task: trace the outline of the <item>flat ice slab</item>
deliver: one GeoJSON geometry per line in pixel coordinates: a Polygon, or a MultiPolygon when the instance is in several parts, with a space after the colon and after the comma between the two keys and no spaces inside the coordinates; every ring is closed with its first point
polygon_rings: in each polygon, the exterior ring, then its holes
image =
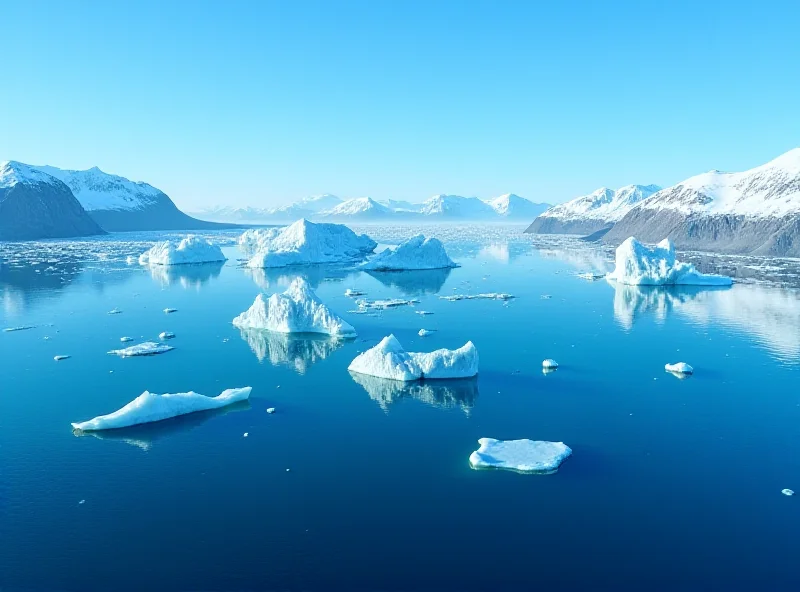
{"type": "Polygon", "coordinates": [[[435,331],[434,330],[420,329],[418,333],[419,337],[423,337],[432,335],[435,331]]]}
{"type": "Polygon", "coordinates": [[[158,395],[146,391],[125,406],[110,414],[99,416],[85,422],[71,423],[74,429],[85,431],[92,431],[122,428],[140,424],[155,422],[191,413],[221,408],[249,398],[251,387],[226,390],[216,397],[207,397],[194,392],[158,395]]]}
{"type": "Polygon", "coordinates": [[[146,342],[122,349],[108,351],[110,352],[107,353],[123,357],[146,356],[164,353],[174,349],[172,346],[153,342],[146,342]]]}
{"type": "Polygon", "coordinates": [[[356,331],[351,325],[330,310],[316,295],[304,279],[297,277],[283,294],[274,294],[267,299],[261,294],[257,296],[252,306],[233,320],[233,324],[242,329],[260,329],[282,333],[317,333],[339,337],[356,337],[356,331]]]}
{"type": "Polygon", "coordinates": [[[684,362],[680,362],[673,364],[665,364],[665,370],[672,373],[679,374],[683,374],[687,375],[689,374],[693,374],[693,367],[688,364],[684,362]]]}
{"type": "Polygon", "coordinates": [[[19,326],[17,327],[9,327],[4,329],[3,331],[6,332],[15,332],[29,330],[34,328],[34,326],[19,326]]]}
{"type": "Polygon", "coordinates": [[[478,440],[480,447],[470,455],[470,464],[474,469],[493,468],[511,470],[524,473],[533,473],[546,474],[556,472],[562,462],[572,454],[572,450],[562,442],[535,441],[526,439],[505,441],[488,438],[482,438],[478,440]]]}
{"type": "Polygon", "coordinates": [[[396,298],[392,299],[383,299],[371,301],[366,299],[360,299],[355,302],[361,310],[373,309],[384,310],[386,309],[412,305],[419,303],[419,299],[403,299],[396,298]]]}
{"type": "Polygon", "coordinates": [[[374,258],[362,264],[361,268],[366,270],[381,271],[422,270],[453,268],[458,266],[447,254],[442,243],[437,238],[427,238],[421,234],[409,239],[394,248],[387,249],[377,254],[374,258]]]}
{"type": "MultiPolygon", "coordinates": [[[[377,243],[365,235],[358,235],[344,225],[327,223],[316,224],[302,219],[283,229],[274,236],[263,236],[255,241],[256,252],[247,265],[252,268],[268,268],[301,265],[335,263],[350,263],[364,258],[375,249],[377,243]]],[[[253,239],[244,240],[244,236],[240,241],[252,245],[253,239]]]]}
{"type": "Polygon", "coordinates": [[[608,279],[630,285],[690,285],[713,286],[728,286],[732,284],[732,279],[726,276],[700,273],[692,264],[676,261],[674,245],[668,238],[653,247],[647,247],[631,236],[616,249],[615,270],[607,275],[608,279]]]}
{"type": "Polygon", "coordinates": [[[374,347],[358,355],[349,366],[350,371],[371,376],[402,381],[411,381],[426,378],[434,379],[465,378],[475,376],[478,372],[479,359],[477,350],[472,342],[468,342],[463,346],[455,350],[441,349],[428,353],[406,352],[394,335],[389,335],[374,347]]]}
{"type": "Polygon", "coordinates": [[[513,295],[505,293],[482,293],[473,295],[461,294],[457,294],[446,296],[440,296],[440,299],[451,301],[470,300],[479,299],[500,300],[504,301],[516,298],[513,295]]]}
{"type": "Polygon", "coordinates": [[[162,332],[159,336],[160,339],[165,340],[171,339],[175,338],[175,334],[172,332],[164,331],[166,332],[162,332]]]}
{"type": "Polygon", "coordinates": [[[223,262],[227,260],[219,246],[213,244],[207,240],[197,236],[189,235],[177,244],[169,240],[156,245],[140,256],[139,261],[140,265],[160,265],[165,266],[187,264],[195,264],[217,262],[223,262]]]}
{"type": "Polygon", "coordinates": [[[558,362],[552,359],[545,359],[542,363],[543,370],[544,369],[549,370],[553,370],[558,368],[559,366],[558,362]]]}

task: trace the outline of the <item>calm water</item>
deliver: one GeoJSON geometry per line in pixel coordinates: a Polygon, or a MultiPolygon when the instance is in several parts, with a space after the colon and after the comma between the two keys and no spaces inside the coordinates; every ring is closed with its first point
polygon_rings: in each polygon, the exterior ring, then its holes
{"type": "MultiPolygon", "coordinates": [[[[608,254],[571,242],[535,246],[516,229],[492,228],[484,238],[473,230],[426,229],[441,236],[462,267],[452,271],[374,276],[350,270],[302,269],[322,299],[358,329],[359,339],[345,344],[239,332],[229,321],[251,304],[258,291],[282,291],[297,271],[252,273],[239,267],[235,246],[226,247],[227,265],[153,272],[124,264],[156,235],[121,236],[102,241],[0,247],[0,327],[35,325],[24,331],[0,334],[0,589],[123,590],[373,589],[401,590],[795,590],[800,588],[800,497],[781,496],[781,489],[800,487],[800,293],[774,283],[739,283],[730,289],[708,291],[619,288],[573,275],[606,265],[608,254]],[[458,346],[471,339],[481,352],[480,377],[417,388],[350,375],[346,368],[355,355],[391,332],[411,351],[458,346]],[[146,389],[159,393],[192,390],[209,395],[247,384],[253,387],[250,403],[239,407],[106,434],[74,436],[69,423],[116,410],[146,389]],[[564,441],[575,451],[556,475],[538,476],[469,469],[468,457],[483,436],[564,441]],[[149,358],[121,359],[105,354],[124,336],[154,340],[162,330],[176,332],[175,351],[149,358]],[[421,303],[372,316],[353,314],[345,288],[364,290],[369,297],[416,297],[421,303]],[[519,297],[512,302],[439,300],[441,294],[507,291],[519,297]],[[692,363],[697,373],[684,381],[663,372],[665,362],[692,363]],[[556,374],[542,375],[540,361],[551,356],[562,364],[556,374]],[[438,331],[430,338],[416,336],[422,327],[438,331]]],[[[795,275],[793,263],[737,259],[725,264],[758,275],[795,275]]],[[[393,243],[410,229],[370,229],[375,239],[393,243]]]]}

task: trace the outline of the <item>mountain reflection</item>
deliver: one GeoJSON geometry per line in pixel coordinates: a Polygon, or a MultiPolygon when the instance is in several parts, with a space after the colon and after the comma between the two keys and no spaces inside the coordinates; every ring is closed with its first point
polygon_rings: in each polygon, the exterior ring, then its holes
{"type": "Polygon", "coordinates": [[[441,289],[452,271],[451,267],[442,269],[405,271],[366,271],[369,275],[388,287],[396,288],[403,294],[409,296],[418,296],[426,294],[437,294],[441,289]]]}
{"type": "Polygon", "coordinates": [[[343,345],[343,340],[309,334],[299,336],[254,329],[241,329],[240,333],[260,362],[267,360],[273,365],[281,365],[290,367],[300,374],[306,373],[309,367],[317,361],[326,359],[334,351],[343,345]]]}
{"type": "Polygon", "coordinates": [[[432,406],[446,409],[458,407],[467,412],[473,407],[478,396],[477,378],[445,380],[434,380],[418,382],[404,382],[374,377],[357,373],[351,372],[351,376],[384,411],[388,411],[389,407],[402,399],[415,399],[432,406]]]}
{"type": "Polygon", "coordinates": [[[179,284],[184,288],[193,288],[198,289],[203,285],[216,278],[220,275],[224,262],[215,262],[212,263],[162,266],[164,265],[153,265],[149,266],[150,272],[153,279],[163,285],[168,286],[179,284]]]}

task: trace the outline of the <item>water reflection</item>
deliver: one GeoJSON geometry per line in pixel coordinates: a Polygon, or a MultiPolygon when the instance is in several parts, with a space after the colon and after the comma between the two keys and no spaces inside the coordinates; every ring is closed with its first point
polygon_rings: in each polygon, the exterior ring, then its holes
{"type": "Polygon", "coordinates": [[[379,378],[351,372],[351,376],[355,382],[364,388],[367,393],[383,410],[388,412],[390,406],[403,399],[416,399],[434,407],[445,408],[460,408],[468,413],[474,405],[478,395],[477,378],[446,380],[436,380],[417,382],[404,382],[379,378]]]}
{"type": "Polygon", "coordinates": [[[220,274],[225,262],[216,262],[212,263],[164,266],[162,265],[153,265],[149,266],[151,275],[154,280],[165,286],[171,286],[177,284],[181,285],[185,289],[191,288],[198,289],[211,280],[217,278],[220,274]]]}
{"type": "Polygon", "coordinates": [[[283,365],[292,368],[300,374],[305,374],[310,366],[320,360],[324,360],[334,351],[343,345],[344,341],[323,336],[317,336],[310,334],[292,335],[255,329],[241,329],[240,333],[260,362],[268,359],[272,365],[283,365]]]}
{"type": "Polygon", "coordinates": [[[213,418],[221,416],[231,412],[241,411],[250,409],[250,402],[245,400],[217,409],[192,413],[161,421],[117,429],[97,431],[85,431],[77,430],[73,431],[73,435],[80,437],[90,436],[102,440],[108,440],[122,442],[147,451],[159,440],[181,433],[190,431],[202,425],[213,418]]]}
{"type": "Polygon", "coordinates": [[[265,291],[276,291],[279,287],[287,288],[296,277],[302,277],[313,289],[317,289],[322,282],[328,280],[342,280],[355,272],[352,268],[330,265],[314,265],[312,266],[296,266],[276,268],[244,268],[246,274],[250,276],[259,288],[265,291]]]}
{"type": "Polygon", "coordinates": [[[614,317],[624,328],[631,328],[638,319],[646,315],[652,315],[662,323],[670,315],[677,314],[700,326],[720,325],[752,335],[757,342],[778,358],[796,361],[800,356],[800,290],[760,284],[736,284],[731,288],[704,289],[695,287],[672,287],[668,288],[629,286],[612,283],[614,287],[614,317]]]}
{"type": "Polygon", "coordinates": [[[405,271],[368,271],[366,273],[388,287],[396,288],[403,294],[409,296],[418,296],[426,294],[435,294],[440,291],[452,271],[449,267],[444,269],[405,271]]]}

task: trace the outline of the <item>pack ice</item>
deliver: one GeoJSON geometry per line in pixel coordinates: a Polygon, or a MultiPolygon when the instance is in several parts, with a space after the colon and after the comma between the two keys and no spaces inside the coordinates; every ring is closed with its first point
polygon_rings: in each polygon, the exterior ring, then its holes
{"type": "Polygon", "coordinates": [[[71,423],[74,429],[85,431],[90,431],[122,428],[146,423],[155,422],[191,413],[221,408],[248,399],[251,391],[251,387],[226,390],[216,397],[207,397],[191,391],[190,392],[159,395],[146,391],[120,409],[110,414],[99,416],[85,422],[71,423]]]}
{"type": "MultiPolygon", "coordinates": [[[[256,250],[255,255],[250,259],[247,265],[252,268],[268,268],[298,265],[337,263],[348,263],[362,259],[374,250],[377,243],[365,235],[358,235],[344,225],[328,223],[314,223],[301,219],[272,236],[263,235],[255,240],[256,250]]],[[[239,240],[252,245],[253,239],[243,239],[239,240]]]]}
{"type": "Polygon", "coordinates": [[[164,353],[174,349],[172,346],[153,342],[146,342],[118,350],[112,350],[106,353],[125,357],[146,356],[164,353]]]}
{"type": "Polygon", "coordinates": [[[170,240],[156,245],[140,256],[139,261],[140,265],[170,265],[195,264],[226,261],[227,259],[223,254],[219,246],[215,245],[200,237],[190,235],[180,241],[177,245],[170,240]]]}
{"type": "Polygon", "coordinates": [[[375,257],[361,265],[361,268],[366,270],[381,271],[426,270],[459,267],[448,256],[442,243],[437,238],[427,238],[421,234],[407,240],[394,248],[387,249],[379,253],[375,257]]]}
{"type": "Polygon", "coordinates": [[[572,450],[562,442],[535,441],[526,439],[504,441],[491,438],[479,438],[480,447],[470,455],[469,462],[474,469],[489,468],[494,468],[511,470],[524,473],[533,473],[546,474],[556,472],[563,461],[571,455],[572,450]]]}
{"type": "Polygon", "coordinates": [[[728,286],[732,284],[732,279],[726,276],[700,273],[692,264],[676,261],[674,245],[666,238],[654,247],[648,247],[639,242],[635,237],[629,237],[616,249],[615,270],[607,275],[607,278],[627,285],[683,285],[728,286]]]}
{"type": "Polygon", "coordinates": [[[389,335],[374,347],[358,355],[349,366],[350,371],[362,374],[401,381],[412,381],[424,378],[434,379],[463,378],[475,376],[478,372],[479,359],[477,350],[471,341],[456,350],[441,349],[428,353],[406,352],[394,335],[389,335]]]}
{"type": "Polygon", "coordinates": [[[233,324],[242,329],[260,329],[283,333],[319,333],[339,337],[356,337],[356,331],[352,326],[330,310],[316,295],[303,278],[296,278],[283,294],[274,294],[267,299],[261,294],[257,296],[252,306],[233,320],[233,324]]]}

